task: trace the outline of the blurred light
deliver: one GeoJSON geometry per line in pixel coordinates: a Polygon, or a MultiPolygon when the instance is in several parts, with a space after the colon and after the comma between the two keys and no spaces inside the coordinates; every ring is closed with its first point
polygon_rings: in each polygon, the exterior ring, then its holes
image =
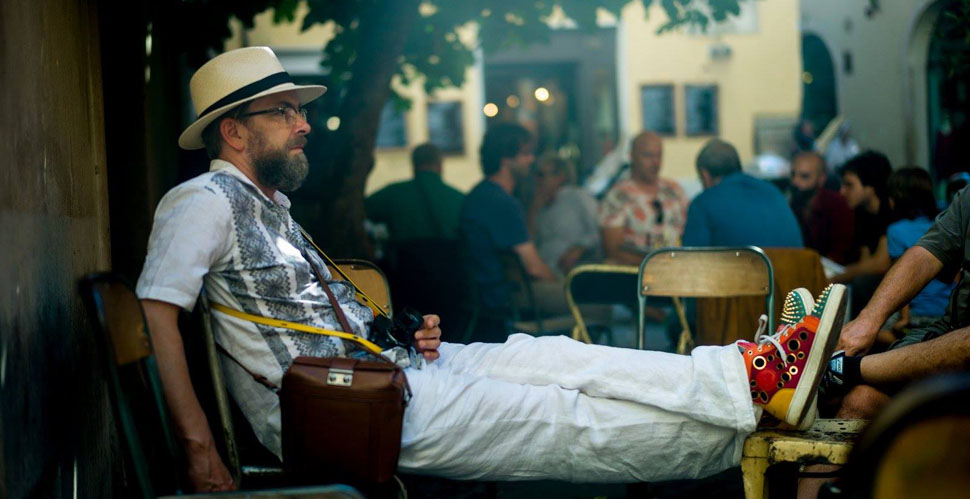
{"type": "Polygon", "coordinates": [[[486,8],[481,11],[481,16],[484,17],[489,17],[491,14],[491,10],[486,8]]]}
{"type": "Polygon", "coordinates": [[[437,55],[432,54],[434,55],[429,56],[428,60],[429,64],[434,65],[436,65],[440,63],[440,57],[437,55]]]}
{"type": "Polygon", "coordinates": [[[807,85],[808,85],[812,84],[813,80],[813,76],[811,72],[805,71],[802,74],[802,81],[807,85]]]}
{"type": "Polygon", "coordinates": [[[534,93],[535,97],[538,101],[543,102],[549,99],[550,95],[549,90],[544,87],[538,87],[534,93]]]}
{"type": "Polygon", "coordinates": [[[336,116],[333,116],[326,120],[326,126],[328,130],[332,131],[336,131],[339,127],[341,122],[340,118],[336,116]]]}
{"type": "Polygon", "coordinates": [[[518,107],[520,103],[520,99],[515,95],[509,95],[506,100],[507,105],[512,108],[516,108],[518,107]]]}
{"type": "Polygon", "coordinates": [[[483,108],[483,113],[488,117],[495,117],[498,113],[498,107],[496,104],[489,102],[483,108]]]}

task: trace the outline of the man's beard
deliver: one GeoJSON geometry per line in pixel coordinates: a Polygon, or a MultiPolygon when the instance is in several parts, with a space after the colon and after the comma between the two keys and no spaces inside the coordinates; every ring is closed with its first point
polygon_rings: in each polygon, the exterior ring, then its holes
{"type": "Polygon", "coordinates": [[[792,208],[795,213],[800,213],[808,209],[818,189],[801,190],[792,186],[790,193],[791,196],[790,201],[792,208]]]}
{"type": "Polygon", "coordinates": [[[257,179],[263,186],[285,192],[290,192],[299,188],[307,177],[309,167],[307,157],[302,151],[292,158],[289,154],[291,148],[306,144],[306,138],[300,137],[288,142],[281,149],[270,149],[261,135],[255,135],[252,145],[253,149],[253,165],[257,179]]]}

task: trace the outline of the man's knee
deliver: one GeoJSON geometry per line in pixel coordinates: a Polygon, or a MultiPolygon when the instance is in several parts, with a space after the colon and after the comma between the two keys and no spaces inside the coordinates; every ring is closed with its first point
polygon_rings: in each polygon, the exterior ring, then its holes
{"type": "Polygon", "coordinates": [[[836,417],[846,419],[871,419],[883,408],[888,401],[887,395],[872,387],[865,385],[859,385],[850,390],[843,399],[836,417]]]}

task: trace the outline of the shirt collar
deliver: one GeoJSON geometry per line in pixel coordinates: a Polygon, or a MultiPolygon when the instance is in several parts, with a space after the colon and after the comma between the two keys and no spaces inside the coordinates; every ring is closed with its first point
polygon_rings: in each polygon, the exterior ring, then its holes
{"type": "Polygon", "coordinates": [[[269,199],[262,190],[257,187],[239,168],[227,161],[220,159],[213,159],[210,163],[209,172],[223,172],[239,179],[244,183],[253,187],[256,192],[263,198],[287,209],[291,208],[291,203],[287,196],[278,190],[275,191],[273,199],[269,199]]]}

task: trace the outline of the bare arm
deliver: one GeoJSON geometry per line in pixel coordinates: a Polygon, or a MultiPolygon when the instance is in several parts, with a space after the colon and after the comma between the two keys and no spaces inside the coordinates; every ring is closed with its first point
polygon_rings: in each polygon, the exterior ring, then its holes
{"type": "Polygon", "coordinates": [[[515,252],[519,257],[523,264],[528,275],[536,279],[553,281],[557,280],[556,276],[548,265],[540,258],[535,245],[530,241],[517,245],[513,248],[515,252]]]}
{"type": "Polygon", "coordinates": [[[148,325],[166,400],[176,428],[176,432],[185,451],[189,466],[188,474],[193,487],[198,491],[216,491],[231,490],[235,488],[232,478],[217,451],[212,433],[192,385],[177,320],[179,309],[176,305],[154,300],[142,300],[148,325]]]}
{"type": "Polygon", "coordinates": [[[887,238],[886,236],[882,236],[879,241],[875,253],[870,255],[867,250],[863,247],[863,254],[859,261],[846,267],[845,272],[832,278],[833,282],[844,283],[860,275],[875,275],[884,273],[891,267],[891,260],[889,256],[887,238]]]}
{"type": "Polygon", "coordinates": [[[848,355],[857,355],[866,352],[872,345],[880,327],[894,311],[910,301],[931,280],[943,269],[943,263],[927,250],[919,246],[913,246],[890,269],[869,302],[856,319],[850,322],[843,328],[839,342],[841,348],[845,349],[848,355]]]}
{"type": "Polygon", "coordinates": [[[640,265],[644,257],[644,255],[622,249],[623,239],[623,227],[603,227],[602,231],[604,250],[607,258],[622,264],[633,265],[640,265]]]}

